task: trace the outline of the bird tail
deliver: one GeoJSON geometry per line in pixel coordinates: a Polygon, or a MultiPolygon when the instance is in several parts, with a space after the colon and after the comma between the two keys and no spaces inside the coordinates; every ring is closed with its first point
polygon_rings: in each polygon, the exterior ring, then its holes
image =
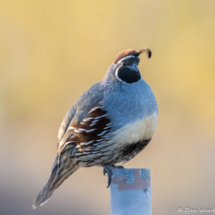
{"type": "Polygon", "coordinates": [[[54,163],[52,170],[51,175],[49,179],[46,184],[40,192],[39,194],[32,205],[34,209],[39,206],[41,206],[45,204],[50,198],[53,193],[63,182],[66,179],[79,168],[77,164],[74,164],[70,163],[68,168],[66,168],[64,164],[62,165],[63,162],[59,162],[58,164],[58,156],[57,156],[54,163]]]}

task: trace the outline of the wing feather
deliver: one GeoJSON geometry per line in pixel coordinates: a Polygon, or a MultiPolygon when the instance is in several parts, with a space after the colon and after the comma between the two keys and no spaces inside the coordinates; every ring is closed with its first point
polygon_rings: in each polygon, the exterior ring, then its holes
{"type": "MultiPolygon", "coordinates": [[[[58,149],[58,152],[59,158],[63,152],[70,150],[71,152],[70,153],[71,157],[76,157],[83,156],[91,154],[95,154],[96,150],[101,147],[98,145],[102,145],[102,141],[107,140],[107,135],[111,128],[111,123],[109,117],[108,119],[108,114],[104,107],[100,102],[98,105],[94,106],[89,110],[88,115],[85,116],[79,123],[80,124],[76,124],[72,121],[67,130],[67,131],[64,136],[65,136],[66,141],[61,142],[58,149]]],[[[98,157],[98,155],[94,156],[98,157]]]]}
{"type": "Polygon", "coordinates": [[[99,83],[94,84],[91,88],[82,94],[76,102],[75,102],[67,113],[62,122],[58,133],[58,137],[57,148],[63,142],[67,141],[68,137],[66,136],[65,138],[65,135],[72,121],[77,124],[86,116],[91,108],[101,102],[103,98],[103,92],[101,82],[97,82],[99,83]]]}

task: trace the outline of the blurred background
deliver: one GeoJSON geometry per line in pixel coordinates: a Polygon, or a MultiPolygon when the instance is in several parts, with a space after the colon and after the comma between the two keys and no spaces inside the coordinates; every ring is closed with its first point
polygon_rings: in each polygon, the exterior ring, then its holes
{"type": "Polygon", "coordinates": [[[35,210],[30,206],[49,176],[56,152],[57,132],[64,115],[77,98],[92,85],[102,79],[117,54],[123,50],[130,48],[138,50],[144,47],[149,47],[152,51],[152,57],[149,61],[144,55],[141,56],[140,69],[143,77],[151,86],[156,96],[159,108],[159,117],[158,126],[153,140],[137,157],[125,164],[125,168],[150,168],[152,185],[152,213],[162,215],[177,214],[177,207],[186,207],[195,208],[202,207],[213,208],[215,195],[215,69],[215,0],[200,0],[178,1],[164,0],[72,1],[35,0],[7,1],[0,0],[0,188],[0,214],[5,215],[60,214],[64,215],[79,214],[97,215],[110,214],[110,191],[106,187],[108,178],[103,176],[101,168],[84,168],[79,170],[67,180],[63,184],[54,194],[47,204],[35,210]]]}

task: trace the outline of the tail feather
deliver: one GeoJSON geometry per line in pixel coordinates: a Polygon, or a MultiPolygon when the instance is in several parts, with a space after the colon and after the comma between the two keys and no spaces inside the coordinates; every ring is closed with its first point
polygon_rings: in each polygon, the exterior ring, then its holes
{"type": "Polygon", "coordinates": [[[79,168],[78,165],[74,164],[72,164],[68,167],[70,168],[65,168],[64,165],[60,165],[61,163],[60,161],[59,165],[56,161],[57,161],[57,157],[53,166],[52,171],[50,178],[47,182],[46,184],[40,192],[33,204],[33,208],[35,209],[36,207],[44,205],[50,198],[55,190],[56,189],[62,184],[65,179],[66,179],[79,168]]]}

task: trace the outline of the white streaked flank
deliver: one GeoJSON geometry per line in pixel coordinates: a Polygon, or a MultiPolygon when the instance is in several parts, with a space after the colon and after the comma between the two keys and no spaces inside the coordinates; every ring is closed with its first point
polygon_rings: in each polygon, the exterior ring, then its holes
{"type": "Polygon", "coordinates": [[[88,133],[92,132],[97,129],[89,129],[91,130],[86,130],[87,134],[88,133]]]}
{"type": "Polygon", "coordinates": [[[68,142],[67,142],[64,144],[65,146],[71,143],[75,143],[75,141],[70,141],[68,142]]]}
{"type": "Polygon", "coordinates": [[[104,131],[101,133],[96,136],[101,136],[108,132],[106,129],[105,131],[104,131]]]}
{"type": "Polygon", "coordinates": [[[103,129],[105,130],[111,127],[109,126],[107,126],[103,129]]]}
{"type": "Polygon", "coordinates": [[[94,119],[94,117],[91,117],[83,119],[84,122],[86,122],[92,119],[94,119]]]}
{"type": "Polygon", "coordinates": [[[87,154],[86,155],[91,153],[89,152],[83,152],[83,154],[87,154]]]}
{"type": "Polygon", "coordinates": [[[88,145],[94,142],[94,140],[92,140],[92,141],[80,143],[80,145],[88,145]]]}
{"type": "Polygon", "coordinates": [[[86,129],[79,128],[78,130],[81,131],[86,131],[86,129]]]}
{"type": "Polygon", "coordinates": [[[99,120],[100,119],[97,119],[91,122],[93,123],[89,126],[92,126],[96,124],[99,120]]]}
{"type": "Polygon", "coordinates": [[[108,115],[109,114],[106,114],[99,116],[94,119],[99,119],[104,117],[108,115]]]}
{"type": "Polygon", "coordinates": [[[76,129],[75,128],[74,132],[78,133],[82,132],[80,131],[76,129]]]}
{"type": "Polygon", "coordinates": [[[90,113],[94,111],[95,111],[95,110],[100,108],[100,106],[97,106],[93,108],[88,112],[90,113]]]}

